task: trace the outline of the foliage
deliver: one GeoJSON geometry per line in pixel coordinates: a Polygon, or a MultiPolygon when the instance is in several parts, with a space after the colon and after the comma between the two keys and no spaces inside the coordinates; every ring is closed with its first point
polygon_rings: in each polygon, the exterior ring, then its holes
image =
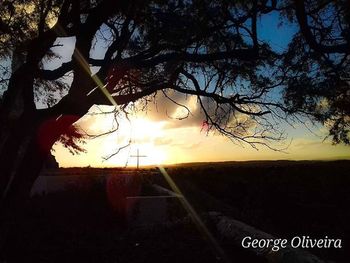
{"type": "Polygon", "coordinates": [[[350,49],[350,26],[349,7],[347,1],[304,1],[295,1],[295,7],[291,10],[295,15],[293,19],[297,20],[300,28],[300,32],[294,36],[288,50],[284,55],[283,60],[283,66],[285,69],[288,80],[285,91],[285,100],[289,110],[292,112],[302,112],[312,117],[323,124],[329,129],[329,134],[332,138],[334,143],[342,143],[349,144],[350,118],[350,59],[349,55],[350,49]]]}
{"type": "MultiPolygon", "coordinates": [[[[270,142],[285,138],[278,124],[292,116],[302,116],[310,117],[326,126],[335,143],[349,143],[349,12],[346,1],[263,1],[259,0],[241,1],[178,0],[122,1],[77,1],[65,0],[29,1],[3,1],[0,11],[0,29],[1,33],[0,52],[2,59],[12,59],[12,70],[7,93],[11,93],[11,81],[15,74],[29,74],[33,77],[32,95],[23,99],[45,101],[48,107],[35,110],[40,119],[51,118],[63,114],[84,115],[93,104],[111,104],[125,110],[128,105],[147,103],[161,93],[168,99],[189,111],[187,107],[176,101],[176,93],[196,97],[202,112],[203,122],[211,129],[217,130],[237,142],[250,144],[253,148],[260,144],[270,147],[270,142]],[[282,25],[288,21],[298,24],[299,30],[285,52],[277,52],[269,44],[261,41],[258,28],[258,20],[263,16],[273,12],[280,13],[282,25]],[[58,37],[75,37],[75,48],[70,62],[63,63],[55,69],[45,69],[45,60],[61,56],[53,48],[58,37]],[[92,57],[93,50],[105,48],[103,58],[92,57]],[[68,85],[63,78],[71,73],[72,83],[68,85]],[[91,67],[97,67],[97,72],[92,74],[91,67]],[[18,57],[22,62],[13,67],[18,57]]],[[[3,96],[4,103],[11,96],[3,96]]]]}

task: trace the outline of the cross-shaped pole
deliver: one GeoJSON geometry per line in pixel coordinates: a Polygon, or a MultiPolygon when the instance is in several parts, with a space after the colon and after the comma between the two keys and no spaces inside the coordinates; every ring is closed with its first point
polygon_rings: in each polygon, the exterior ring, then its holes
{"type": "Polygon", "coordinates": [[[137,159],[137,169],[139,169],[139,161],[140,157],[148,157],[145,155],[140,155],[139,153],[139,149],[137,149],[137,154],[136,155],[132,155],[129,157],[136,157],[137,159]]]}

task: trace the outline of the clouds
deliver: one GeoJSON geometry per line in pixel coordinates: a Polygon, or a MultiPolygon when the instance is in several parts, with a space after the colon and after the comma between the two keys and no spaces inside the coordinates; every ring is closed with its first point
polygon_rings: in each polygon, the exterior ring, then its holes
{"type": "MultiPolygon", "coordinates": [[[[179,138],[160,137],[154,139],[153,142],[155,146],[159,146],[176,147],[184,149],[195,149],[199,147],[200,147],[200,141],[197,141],[197,137],[192,143],[189,143],[189,141],[179,138]]],[[[193,131],[193,135],[194,134],[197,132],[193,131]]],[[[199,134],[199,130],[198,132],[196,138],[199,134]]]]}
{"type": "Polygon", "coordinates": [[[157,137],[159,138],[155,138],[154,141],[154,145],[156,146],[160,146],[169,145],[173,143],[173,139],[171,138],[157,137]]]}
{"type": "MultiPolygon", "coordinates": [[[[153,121],[166,121],[165,129],[173,129],[191,127],[196,127],[201,128],[207,119],[205,113],[200,104],[198,97],[194,95],[190,95],[171,90],[164,95],[162,92],[158,92],[153,103],[148,104],[147,111],[147,118],[153,121]]],[[[212,118],[212,120],[224,125],[232,120],[233,115],[233,111],[228,104],[221,104],[219,108],[212,98],[207,98],[201,97],[202,104],[206,111],[212,118]]]]}
{"type": "Polygon", "coordinates": [[[166,121],[165,129],[171,129],[189,127],[200,127],[202,123],[205,119],[204,113],[200,109],[198,101],[196,96],[183,94],[175,91],[166,91],[166,96],[162,92],[158,92],[153,103],[150,103],[147,108],[147,118],[153,121],[166,121]]]}
{"type": "Polygon", "coordinates": [[[328,142],[323,142],[319,140],[297,139],[292,145],[293,148],[302,150],[310,147],[321,147],[327,145],[332,145],[328,142]]]}
{"type": "MultiPolygon", "coordinates": [[[[71,156],[67,150],[56,146],[55,154],[60,165],[69,166],[110,166],[119,165],[124,166],[127,162],[134,165],[135,160],[128,157],[138,149],[148,157],[141,161],[145,164],[157,163],[160,160],[166,163],[200,162],[207,161],[250,160],[266,160],[293,159],[297,160],[306,159],[311,159],[350,158],[350,151],[348,147],[339,145],[333,147],[329,142],[323,143],[317,138],[310,136],[305,137],[306,132],[305,128],[301,127],[298,135],[287,150],[288,154],[273,151],[261,146],[258,151],[248,146],[244,147],[240,147],[232,143],[223,136],[207,136],[205,132],[201,132],[199,127],[192,126],[172,128],[167,128],[166,122],[155,122],[147,120],[148,121],[140,121],[137,129],[142,135],[130,148],[126,149],[105,163],[101,157],[108,156],[121,146],[125,145],[129,138],[129,134],[123,135],[121,131],[117,134],[100,137],[87,143],[87,153],[74,156],[71,156]]],[[[120,127],[126,128],[122,123],[120,127]]]]}
{"type": "MultiPolygon", "coordinates": [[[[312,135],[306,136],[306,128],[302,126],[297,128],[299,132],[295,132],[295,139],[287,150],[289,154],[273,151],[258,145],[259,152],[248,146],[243,148],[235,145],[223,136],[212,135],[208,137],[206,131],[201,131],[204,115],[199,106],[195,96],[187,96],[172,91],[167,94],[178,103],[183,103],[193,112],[188,118],[181,120],[170,118],[182,113],[179,106],[162,94],[157,94],[157,104],[149,103],[147,111],[140,111],[135,115],[130,115],[130,123],[121,114],[119,121],[120,125],[119,130],[115,133],[92,140],[86,144],[87,154],[71,156],[61,147],[56,147],[56,154],[61,165],[70,166],[88,165],[97,166],[109,166],[130,164],[136,160],[130,160],[129,156],[139,149],[144,154],[148,156],[142,163],[147,164],[160,162],[169,163],[195,162],[204,161],[249,160],[284,159],[322,159],[336,157],[350,157],[349,148],[339,146],[335,147],[327,143],[322,143],[320,139],[312,135]],[[119,154],[106,162],[102,162],[102,157],[106,157],[116,151],[120,146],[125,145],[130,139],[134,140],[132,146],[124,150],[119,154]]],[[[96,134],[105,132],[113,128],[113,107],[94,106],[89,113],[112,112],[107,114],[86,115],[77,123],[91,133],[96,134]]],[[[250,121],[249,116],[237,114],[236,121],[248,121],[247,126],[255,128],[254,125],[249,126],[250,121]]],[[[209,108],[213,106],[208,100],[205,105],[209,108]]],[[[275,141],[271,146],[279,148],[275,141]]]]}
{"type": "MultiPolygon", "coordinates": [[[[194,128],[196,132],[200,133],[203,129],[206,117],[196,96],[184,94],[171,90],[166,93],[158,92],[153,100],[147,104],[144,111],[141,102],[136,103],[135,108],[139,110],[129,116],[131,123],[126,121],[125,117],[121,114],[118,119],[120,124],[119,129],[127,130],[134,129],[133,133],[138,139],[138,141],[146,142],[150,142],[150,138],[155,136],[149,136],[147,126],[151,125],[150,123],[160,123],[159,130],[176,130],[190,128],[194,128]],[[149,123],[140,123],[135,119],[147,119],[149,123]]],[[[211,115],[214,121],[223,126],[227,125],[229,131],[238,136],[243,136],[255,127],[254,121],[250,119],[250,116],[235,112],[226,105],[220,105],[220,108],[216,108],[215,102],[209,98],[202,98],[202,104],[205,108],[207,113],[211,115]]],[[[93,131],[94,134],[103,133],[109,130],[113,129],[113,123],[114,114],[100,114],[103,112],[112,112],[113,107],[99,106],[95,106],[90,110],[90,114],[95,113],[96,115],[85,116],[81,121],[80,125],[89,131],[93,131]]],[[[153,142],[158,145],[170,144],[172,141],[165,141],[160,138],[153,142]]],[[[126,134],[126,132],[120,132],[118,133],[126,134]]],[[[154,127],[154,132],[158,128],[154,127]]],[[[205,134],[207,130],[203,132],[205,134]]]]}

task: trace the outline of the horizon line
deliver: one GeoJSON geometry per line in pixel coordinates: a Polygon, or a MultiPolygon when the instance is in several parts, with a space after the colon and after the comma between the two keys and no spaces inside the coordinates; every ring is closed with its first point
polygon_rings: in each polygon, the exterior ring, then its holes
{"type": "MultiPolygon", "coordinates": [[[[176,163],[158,164],[154,164],[140,165],[140,169],[145,168],[151,168],[173,166],[180,165],[203,164],[213,164],[236,163],[259,162],[309,162],[316,161],[320,162],[345,161],[350,161],[350,155],[349,157],[333,158],[311,159],[274,159],[276,160],[268,159],[262,160],[258,159],[246,160],[238,160],[216,161],[208,161],[186,162],[176,163]]],[[[93,166],[87,165],[89,166],[60,166],[58,167],[63,169],[66,168],[108,168],[133,169],[137,169],[137,165],[123,166],[117,166],[119,165],[113,166],[110,165],[106,166],[93,166]]]]}

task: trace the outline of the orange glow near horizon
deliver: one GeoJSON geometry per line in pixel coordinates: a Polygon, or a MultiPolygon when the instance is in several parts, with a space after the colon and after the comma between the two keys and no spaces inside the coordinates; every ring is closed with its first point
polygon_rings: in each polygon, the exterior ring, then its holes
{"type": "MultiPolygon", "coordinates": [[[[277,152],[261,147],[258,152],[247,145],[243,147],[236,145],[223,136],[217,135],[208,135],[197,125],[187,126],[173,125],[175,120],[171,119],[159,121],[153,120],[146,115],[137,114],[129,117],[130,121],[125,118],[118,119],[119,127],[117,131],[107,135],[87,140],[83,146],[87,152],[76,155],[70,154],[68,150],[58,143],[53,148],[53,152],[61,167],[136,167],[136,158],[131,156],[136,154],[137,150],[147,157],[140,157],[140,166],[151,166],[193,162],[243,161],[250,160],[301,160],[350,159],[350,148],[342,145],[334,146],[329,142],[322,142],[322,139],[302,130],[298,136],[294,138],[286,153],[277,152]],[[118,154],[113,155],[119,148],[127,145],[131,141],[130,146],[124,148],[118,154]]],[[[113,128],[113,114],[96,116],[88,115],[84,116],[78,123],[88,134],[100,134],[113,128]]],[[[177,120],[178,124],[182,122],[177,120]]]]}
{"type": "MultiPolygon", "coordinates": [[[[165,132],[163,128],[167,122],[153,122],[145,118],[134,116],[129,116],[129,120],[122,118],[118,120],[119,128],[114,132],[107,135],[91,139],[83,146],[88,152],[66,158],[68,151],[57,142],[53,152],[56,156],[60,164],[65,167],[80,166],[104,166],[108,167],[113,166],[136,166],[137,158],[133,157],[139,149],[140,153],[140,166],[159,165],[169,162],[168,158],[168,154],[164,147],[157,147],[157,141],[161,138],[165,136],[165,132]],[[114,155],[120,148],[129,144],[130,141],[130,145],[122,149],[118,154],[114,155]],[[75,160],[82,159],[83,155],[85,160],[81,160],[76,163],[75,160]]],[[[113,115],[104,115],[97,120],[92,120],[91,117],[85,116],[79,124],[89,134],[100,134],[113,129],[113,115]]]]}

